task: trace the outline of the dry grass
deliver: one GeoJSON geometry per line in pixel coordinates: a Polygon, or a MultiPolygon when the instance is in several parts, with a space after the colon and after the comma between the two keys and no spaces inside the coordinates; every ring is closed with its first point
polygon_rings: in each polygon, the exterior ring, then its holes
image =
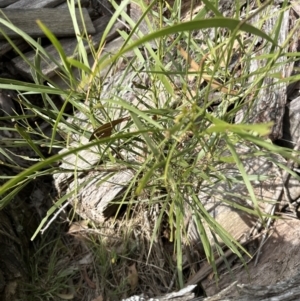
{"type": "MultiPolygon", "coordinates": [[[[126,212],[116,219],[109,219],[99,228],[92,225],[88,225],[84,222],[73,222],[67,234],[73,236],[72,243],[68,248],[74,252],[73,257],[77,259],[77,263],[80,267],[79,263],[82,258],[90,257],[90,263],[80,266],[81,274],[83,278],[79,286],[78,279],[73,279],[73,283],[78,283],[78,287],[75,285],[76,292],[78,293],[77,300],[88,300],[99,297],[103,298],[103,300],[119,300],[134,294],[143,294],[151,297],[161,295],[178,289],[176,266],[176,255],[174,252],[174,244],[169,241],[169,234],[171,230],[166,219],[161,225],[160,229],[157,230],[157,234],[153,236],[155,232],[155,227],[159,213],[158,205],[154,205],[150,207],[145,204],[141,204],[134,207],[130,215],[126,212]]],[[[186,280],[190,275],[190,268],[186,268],[185,272],[186,280]]]]}

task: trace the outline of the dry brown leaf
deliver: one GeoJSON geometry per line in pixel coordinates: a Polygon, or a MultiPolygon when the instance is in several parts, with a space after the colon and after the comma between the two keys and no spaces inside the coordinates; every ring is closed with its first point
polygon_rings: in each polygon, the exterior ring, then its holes
{"type": "Polygon", "coordinates": [[[138,273],[136,268],[136,264],[135,263],[133,264],[132,265],[128,267],[128,283],[130,284],[132,292],[133,291],[134,291],[137,286],[138,282],[138,273]]]}
{"type": "MultiPolygon", "coordinates": [[[[234,95],[238,94],[237,93],[237,91],[230,89],[230,90],[215,80],[210,75],[203,73],[201,75],[203,79],[210,83],[213,88],[221,91],[224,93],[234,95]]],[[[201,69],[201,65],[204,63],[203,58],[199,66],[191,57],[182,47],[178,45],[177,47],[180,53],[185,60],[190,64],[192,70],[193,69],[195,71],[200,71],[201,69]]],[[[205,55],[205,57],[204,60],[206,57],[205,55]]]]}
{"type": "MultiPolygon", "coordinates": [[[[229,51],[228,53],[229,48],[227,44],[224,44],[217,49],[214,55],[217,56],[221,57],[221,59],[219,63],[219,66],[224,68],[227,65],[225,57],[226,59],[230,53],[231,54],[234,50],[235,53],[239,51],[240,47],[239,41],[236,38],[233,43],[232,49],[229,54],[229,51]]],[[[211,55],[209,55],[209,57],[211,61],[213,60],[213,56],[211,55]]],[[[243,39],[243,34],[240,34],[240,39],[243,39]]]]}
{"type": "Polygon", "coordinates": [[[91,141],[97,138],[99,139],[102,138],[110,137],[112,133],[113,128],[118,124],[119,124],[124,121],[130,119],[130,117],[126,117],[118,119],[117,119],[110,122],[104,124],[96,129],[92,134],[89,140],[90,141],[91,141]]]}

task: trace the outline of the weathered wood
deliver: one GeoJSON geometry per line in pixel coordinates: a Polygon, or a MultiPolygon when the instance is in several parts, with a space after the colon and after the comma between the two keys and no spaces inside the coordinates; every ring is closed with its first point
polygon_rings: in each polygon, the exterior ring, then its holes
{"type": "Polygon", "coordinates": [[[120,300],[123,301],[176,301],[194,300],[205,301],[295,301],[300,299],[300,272],[298,274],[285,281],[278,282],[272,285],[260,285],[242,284],[238,281],[234,282],[217,294],[213,296],[205,298],[200,297],[193,299],[194,297],[192,291],[195,287],[193,286],[186,287],[178,292],[174,292],[163,296],[158,296],[150,299],[144,296],[133,296],[129,298],[120,300]]]}
{"type": "Polygon", "coordinates": [[[199,300],[206,301],[295,301],[300,299],[300,273],[298,273],[293,277],[289,278],[288,280],[275,283],[271,285],[264,285],[242,284],[240,280],[232,283],[217,294],[203,299],[202,297],[193,299],[195,295],[191,292],[196,286],[189,286],[182,290],[165,295],[152,298],[151,299],[144,296],[133,296],[127,299],[123,299],[120,301],[162,301],[166,300],[171,301],[199,300]]]}
{"type": "MultiPolygon", "coordinates": [[[[32,8],[41,8],[45,7],[50,8],[54,7],[63,2],[65,1],[63,0],[40,0],[42,1],[36,0],[29,1],[25,0],[19,0],[8,6],[5,8],[17,9],[32,8]]],[[[2,41],[0,41],[0,55],[3,55],[8,52],[12,49],[11,45],[9,43],[2,41]]],[[[17,46],[24,44],[25,43],[21,40],[14,40],[14,44],[15,42],[17,46]]]]}
{"type": "MultiPolygon", "coordinates": [[[[135,172],[127,167],[136,162],[138,155],[135,156],[125,153],[124,154],[128,161],[128,165],[108,167],[100,165],[101,155],[101,150],[95,147],[81,152],[77,155],[71,155],[64,159],[64,162],[61,167],[64,170],[86,170],[91,171],[78,178],[79,182],[75,178],[73,172],[62,173],[54,176],[54,182],[57,189],[61,195],[73,192],[76,186],[81,185],[83,188],[77,191],[76,200],[70,197],[70,200],[73,205],[78,199],[79,201],[75,207],[79,214],[98,223],[103,221],[103,219],[116,213],[108,209],[110,205],[122,191],[128,187],[130,181],[134,178],[135,172]],[[107,182],[103,180],[107,177],[107,182]]],[[[115,76],[107,77],[103,84],[101,96],[101,100],[109,99],[118,93],[119,97],[123,98],[134,105],[139,107],[139,103],[132,89],[133,87],[132,80],[141,80],[136,78],[134,72],[129,72],[123,80],[123,73],[119,71],[115,76]],[[117,91],[120,85],[124,85],[124,89],[117,91]]],[[[71,124],[75,123],[87,132],[93,133],[88,117],[85,114],[78,112],[75,117],[68,120],[71,124]]],[[[79,145],[87,144],[88,140],[84,136],[72,135],[73,142],[71,147],[74,148],[79,145]]],[[[101,114],[97,114],[98,120],[102,121],[101,114]]],[[[141,150],[136,150],[137,154],[141,150]]],[[[117,116],[119,118],[125,116],[117,116]]]]}
{"type": "Polygon", "coordinates": [[[236,282],[233,283],[228,287],[224,289],[219,293],[213,296],[203,299],[203,301],[295,301],[300,299],[300,274],[298,273],[297,275],[285,281],[279,282],[275,284],[266,286],[262,285],[240,284],[236,282]],[[235,295],[232,294],[235,293],[235,295]]]}
{"type": "MultiPolygon", "coordinates": [[[[96,28],[96,34],[92,36],[92,43],[95,47],[98,45],[104,31],[110,19],[109,15],[101,18],[100,22],[96,28]]],[[[67,57],[75,57],[76,53],[75,51],[78,43],[76,39],[68,39],[60,39],[60,42],[64,50],[67,57]]],[[[16,70],[28,78],[31,78],[31,73],[26,63],[21,57],[16,57],[12,62],[16,70]]],[[[41,60],[41,69],[44,75],[50,77],[54,75],[58,67],[52,60],[41,60]]],[[[61,62],[60,57],[53,45],[50,45],[44,48],[56,61],[61,62]]],[[[107,36],[107,41],[114,38],[117,34],[117,29],[122,29],[123,25],[117,22],[107,36]]],[[[33,62],[35,55],[35,50],[30,52],[26,53],[26,56],[29,61],[33,62]]],[[[90,51],[90,46],[85,42],[85,47],[88,52],[90,51]]]]}
{"type": "MultiPolygon", "coordinates": [[[[104,55],[110,54],[112,55],[116,53],[120,49],[124,42],[124,39],[121,37],[114,39],[106,44],[104,48],[100,57],[100,58],[104,55]]],[[[55,74],[55,75],[51,77],[51,82],[55,84],[59,87],[63,89],[67,89],[70,88],[68,85],[59,74],[55,74]]],[[[88,60],[91,67],[95,63],[95,59],[93,55],[89,53],[88,58],[88,60]]],[[[108,66],[100,70],[99,76],[102,77],[107,73],[110,66],[108,66]]],[[[77,68],[73,68],[72,70],[75,78],[80,78],[80,72],[77,68]]],[[[129,51],[131,52],[128,52],[123,56],[128,57],[133,57],[133,51],[129,51]]]]}
{"type": "Polygon", "coordinates": [[[132,296],[132,297],[125,299],[120,300],[122,301],[162,301],[166,300],[171,301],[183,301],[194,300],[194,295],[193,290],[194,290],[196,286],[195,285],[191,285],[180,290],[180,291],[169,293],[163,296],[159,296],[152,298],[151,299],[144,296],[132,296]]]}
{"type": "Polygon", "coordinates": [[[60,4],[64,2],[66,0],[29,0],[31,1],[25,0],[20,0],[8,6],[7,8],[14,9],[20,8],[24,9],[35,8],[51,8],[55,7],[60,4]]]}
{"type": "MultiPolygon", "coordinates": [[[[247,260],[247,271],[240,261],[233,261],[231,267],[233,270],[233,279],[230,275],[224,264],[219,269],[219,277],[217,284],[214,279],[206,279],[201,283],[208,296],[213,296],[225,288],[229,286],[232,282],[236,280],[241,283],[248,283],[251,285],[273,285],[277,282],[293,278],[299,271],[297,265],[300,259],[300,255],[298,251],[298,247],[300,242],[298,231],[300,225],[300,221],[296,219],[289,219],[288,216],[283,216],[284,219],[276,221],[274,227],[274,231],[273,231],[263,247],[259,259],[258,263],[255,267],[255,261],[253,258],[251,261],[247,260]]],[[[256,251],[255,247],[253,251],[256,251]]]]}
{"type": "MultiPolygon", "coordinates": [[[[81,7],[86,7],[90,6],[90,0],[80,0],[80,3],[81,7]]],[[[68,6],[68,2],[64,2],[62,3],[57,7],[63,8],[67,8],[68,6]]],[[[79,0],[75,0],[75,6],[78,6],[79,2],[79,0]]]]}
{"type": "Polygon", "coordinates": [[[19,1],[20,0],[0,0],[0,8],[2,8],[7,7],[7,6],[15,3],[19,1]]]}
{"type": "MultiPolygon", "coordinates": [[[[11,50],[12,48],[12,47],[9,43],[4,41],[0,39],[0,56],[1,56],[5,54],[11,50]]],[[[25,43],[21,40],[13,40],[16,46],[22,45],[20,44],[25,43]]]]}
{"type": "MultiPolygon", "coordinates": [[[[70,14],[69,9],[59,9],[44,8],[40,9],[27,9],[24,15],[24,10],[18,9],[3,9],[2,12],[5,17],[9,19],[11,23],[32,37],[43,37],[46,35],[44,33],[37,24],[36,21],[39,20],[48,27],[51,32],[57,37],[64,37],[75,36],[72,18],[70,14]]],[[[87,11],[84,7],[82,10],[82,15],[84,19],[85,28],[89,34],[95,34],[95,29],[87,11]]],[[[0,23],[0,30],[4,32],[8,37],[13,38],[17,38],[21,36],[18,33],[10,29],[4,25],[0,23]]],[[[84,29],[79,9],[76,9],[76,16],[78,23],[79,29],[82,30],[84,29]]],[[[0,33],[0,39],[5,37],[0,33]]]]}
{"type": "MultiPolygon", "coordinates": [[[[81,151],[79,153],[70,155],[64,158],[61,168],[70,172],[61,173],[54,176],[56,186],[60,194],[69,194],[71,203],[75,206],[79,214],[85,218],[99,222],[104,220],[104,210],[107,217],[115,213],[116,206],[112,206],[111,201],[116,199],[128,186],[130,181],[134,177],[134,173],[130,168],[122,166],[104,166],[100,165],[101,155],[101,148],[97,146],[81,151]],[[79,185],[82,188],[78,190],[79,185]],[[95,190],[98,185],[99,187],[95,190]]],[[[87,132],[93,131],[86,115],[82,113],[77,113],[75,118],[69,118],[69,122],[79,124],[87,132]]],[[[74,148],[79,145],[83,145],[89,142],[86,136],[72,135],[73,143],[69,146],[74,148]]]]}
{"type": "Polygon", "coordinates": [[[284,124],[283,131],[285,139],[281,141],[282,146],[293,148],[294,146],[300,138],[300,97],[298,97],[294,99],[286,106],[286,111],[284,117],[284,124]]]}
{"type": "MultiPolygon", "coordinates": [[[[259,91],[257,97],[253,98],[256,92],[256,91],[247,99],[248,105],[243,107],[243,112],[236,117],[236,122],[242,121],[246,114],[248,122],[253,123],[260,123],[273,122],[274,124],[269,137],[273,141],[282,137],[282,125],[286,102],[287,100],[287,82],[282,82],[273,74],[280,74],[281,78],[288,78],[292,73],[294,62],[287,62],[287,57],[282,55],[276,60],[277,68],[273,68],[271,73],[267,73],[256,86],[259,91]]],[[[263,31],[270,35],[273,33],[278,22],[281,11],[277,6],[269,6],[249,20],[250,23],[257,27],[261,27],[261,20],[265,20],[263,24],[263,31]]],[[[253,76],[249,76],[248,82],[250,85],[260,76],[256,73],[260,70],[264,70],[268,62],[266,59],[255,59],[255,56],[263,55],[270,52],[272,46],[268,44],[266,47],[260,47],[251,60],[249,70],[250,74],[256,74],[253,76]]],[[[290,9],[286,9],[284,12],[278,38],[276,42],[280,45],[284,45],[293,26],[290,29],[290,9]]],[[[261,39],[256,39],[258,44],[262,42],[261,39]]],[[[274,50],[275,53],[280,50],[278,48],[274,50]]],[[[286,46],[285,52],[289,51],[286,46]]]]}

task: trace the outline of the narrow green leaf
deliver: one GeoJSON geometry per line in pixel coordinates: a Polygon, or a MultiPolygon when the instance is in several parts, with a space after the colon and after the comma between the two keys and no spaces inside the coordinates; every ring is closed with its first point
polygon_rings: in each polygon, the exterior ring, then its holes
{"type": "Polygon", "coordinates": [[[242,31],[258,36],[270,42],[274,45],[278,44],[265,33],[257,28],[249,24],[243,23],[239,20],[230,18],[218,17],[215,18],[200,20],[190,21],[171,26],[161,29],[142,38],[138,40],[119,52],[119,53],[110,60],[106,61],[103,65],[103,67],[109,64],[117,58],[129,51],[152,40],[160,38],[166,36],[181,32],[211,28],[215,28],[222,27],[227,28],[233,30],[237,28],[242,31]]]}
{"type": "Polygon", "coordinates": [[[45,159],[45,158],[39,149],[32,140],[30,136],[30,135],[27,134],[21,127],[16,124],[15,127],[18,132],[24,139],[27,143],[41,159],[45,159]]]}

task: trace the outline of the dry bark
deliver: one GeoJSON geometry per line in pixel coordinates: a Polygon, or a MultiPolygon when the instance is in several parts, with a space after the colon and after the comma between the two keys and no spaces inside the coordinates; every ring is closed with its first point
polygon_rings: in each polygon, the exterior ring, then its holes
{"type": "MultiPolygon", "coordinates": [[[[44,48],[51,56],[52,59],[43,59],[41,62],[41,70],[44,75],[50,77],[54,76],[58,70],[58,66],[56,62],[61,63],[61,59],[59,54],[53,45],[49,45],[44,48]]],[[[105,16],[98,21],[94,21],[95,26],[96,30],[96,34],[93,35],[92,40],[93,47],[97,47],[102,37],[104,31],[111,17],[105,16]]],[[[27,63],[20,57],[17,57],[12,60],[12,64],[15,70],[27,78],[31,79],[32,75],[27,63]]],[[[76,57],[76,54],[75,50],[78,44],[77,39],[71,38],[60,39],[61,44],[67,57],[76,57]]],[[[116,23],[112,30],[108,33],[107,38],[108,43],[110,39],[114,39],[117,35],[117,30],[121,29],[123,25],[119,23],[116,23]]],[[[36,55],[35,51],[30,51],[25,54],[28,60],[33,63],[36,55]]],[[[90,52],[90,45],[87,43],[85,43],[86,52],[90,52]]]]}
{"type": "Polygon", "coordinates": [[[157,297],[149,298],[142,296],[133,296],[121,301],[162,301],[166,300],[171,301],[183,301],[187,300],[208,301],[295,301],[300,299],[300,273],[299,273],[287,281],[282,281],[275,284],[266,286],[262,285],[258,285],[240,284],[236,281],[214,296],[206,298],[195,298],[192,291],[195,286],[189,286],[179,292],[157,297]]]}
{"type": "MultiPolygon", "coordinates": [[[[24,15],[24,9],[2,9],[2,12],[12,24],[33,38],[41,37],[45,37],[45,34],[38,25],[35,20],[39,19],[56,37],[75,37],[75,33],[71,15],[70,14],[69,9],[62,9],[42,8],[40,9],[28,9],[24,15]]],[[[84,28],[83,25],[80,11],[76,8],[76,17],[80,31],[86,28],[88,34],[95,34],[95,29],[87,11],[84,7],[82,10],[82,15],[84,22],[84,28]]],[[[4,38],[2,32],[10,38],[16,38],[20,37],[19,33],[12,30],[2,24],[0,24],[1,33],[0,38],[4,38]]]]}
{"type": "Polygon", "coordinates": [[[212,297],[206,298],[202,301],[294,301],[299,300],[300,296],[300,275],[299,273],[292,277],[288,280],[279,282],[275,284],[271,285],[259,285],[239,284],[235,282],[231,285],[222,291],[212,297]]]}

